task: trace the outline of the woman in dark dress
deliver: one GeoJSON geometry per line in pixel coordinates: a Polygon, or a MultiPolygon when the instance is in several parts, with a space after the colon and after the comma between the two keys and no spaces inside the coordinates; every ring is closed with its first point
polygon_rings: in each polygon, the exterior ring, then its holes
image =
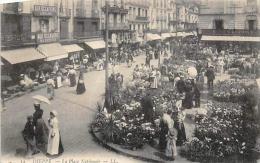
{"type": "Polygon", "coordinates": [[[70,69],[72,70],[69,70],[69,75],[70,83],[70,87],[74,87],[76,84],[76,71],[74,69],[70,69]]]}
{"type": "Polygon", "coordinates": [[[79,77],[79,78],[76,90],[77,94],[83,94],[86,90],[83,77],[83,72],[80,72],[79,77]]]}
{"type": "Polygon", "coordinates": [[[182,106],[187,109],[191,109],[193,106],[193,89],[192,85],[190,81],[187,81],[185,89],[185,98],[184,98],[182,106]]]}
{"type": "Polygon", "coordinates": [[[177,130],[178,132],[176,144],[178,146],[182,146],[184,142],[188,141],[187,140],[186,137],[185,126],[184,128],[184,123],[183,123],[186,116],[186,114],[182,106],[181,108],[179,108],[177,115],[178,113],[176,120],[174,124],[174,126],[177,130]]]}

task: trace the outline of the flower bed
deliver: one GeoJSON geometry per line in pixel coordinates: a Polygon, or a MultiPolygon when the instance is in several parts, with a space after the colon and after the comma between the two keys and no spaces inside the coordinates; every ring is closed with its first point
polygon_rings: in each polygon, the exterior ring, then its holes
{"type": "Polygon", "coordinates": [[[91,127],[96,131],[100,132],[103,137],[105,141],[114,143],[123,146],[124,148],[133,149],[141,148],[145,143],[151,143],[154,138],[159,136],[159,119],[162,115],[165,109],[174,108],[176,100],[179,96],[174,88],[164,88],[164,86],[153,91],[148,89],[150,83],[144,80],[139,79],[127,83],[126,88],[119,91],[117,104],[116,109],[109,113],[105,112],[99,105],[99,110],[97,115],[91,127]],[[141,106],[140,102],[143,97],[147,91],[150,91],[154,104],[155,109],[153,117],[155,123],[146,123],[144,120],[144,115],[141,106]]]}
{"type": "Polygon", "coordinates": [[[251,151],[255,144],[255,139],[257,135],[258,127],[255,122],[247,118],[244,118],[247,111],[244,112],[243,108],[239,104],[229,103],[214,102],[208,105],[210,115],[206,116],[198,122],[196,122],[196,126],[193,139],[189,141],[181,151],[181,154],[190,160],[195,161],[203,162],[207,162],[210,160],[220,161],[227,157],[234,155],[241,155],[246,156],[250,155],[251,151]]]}
{"type": "Polygon", "coordinates": [[[242,97],[246,92],[244,84],[240,82],[229,80],[224,80],[226,81],[221,81],[217,83],[216,83],[213,95],[213,97],[216,101],[225,102],[235,102],[233,103],[239,102],[242,97]]]}

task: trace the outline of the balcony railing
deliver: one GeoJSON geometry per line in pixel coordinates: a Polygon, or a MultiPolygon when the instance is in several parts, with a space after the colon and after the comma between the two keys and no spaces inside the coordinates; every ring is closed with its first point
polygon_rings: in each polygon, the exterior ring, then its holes
{"type": "Polygon", "coordinates": [[[29,43],[33,43],[35,40],[32,39],[32,37],[31,33],[15,34],[6,34],[2,33],[1,36],[2,43],[3,45],[6,44],[14,44],[29,43]]]}
{"type": "Polygon", "coordinates": [[[149,18],[146,16],[136,16],[136,20],[139,21],[149,21],[149,18]]]}
{"type": "MultiPolygon", "coordinates": [[[[108,7],[108,11],[109,13],[122,14],[127,14],[128,12],[129,11],[122,6],[116,5],[109,5],[108,7]]],[[[102,9],[105,13],[105,7],[104,7],[102,9]]]]}
{"type": "Polygon", "coordinates": [[[214,29],[202,29],[202,34],[207,35],[214,35],[219,36],[217,35],[224,36],[260,36],[260,30],[245,30],[235,29],[237,30],[231,29],[218,30],[214,29]]]}
{"type": "Polygon", "coordinates": [[[71,11],[73,10],[66,8],[60,8],[59,13],[60,18],[61,17],[70,18],[71,16],[71,11]]]}
{"type": "Polygon", "coordinates": [[[101,37],[102,36],[102,32],[100,31],[94,31],[90,32],[74,32],[74,38],[94,38],[101,37]]]}
{"type": "Polygon", "coordinates": [[[156,19],[158,21],[163,21],[167,20],[166,16],[157,16],[156,19]]]}
{"type": "Polygon", "coordinates": [[[110,23],[108,26],[109,30],[128,30],[129,29],[129,25],[126,23],[119,23],[121,24],[117,23],[117,24],[110,23]]]}

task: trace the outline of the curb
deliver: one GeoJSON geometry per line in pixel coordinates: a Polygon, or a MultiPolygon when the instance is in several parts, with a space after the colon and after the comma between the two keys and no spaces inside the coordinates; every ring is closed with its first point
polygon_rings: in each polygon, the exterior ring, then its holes
{"type": "Polygon", "coordinates": [[[102,145],[105,148],[109,150],[125,156],[129,157],[143,161],[155,163],[163,163],[165,162],[161,161],[145,157],[133,155],[123,151],[116,148],[112,147],[106,143],[106,142],[102,140],[97,136],[93,130],[92,126],[91,126],[89,131],[91,135],[92,135],[94,139],[97,143],[102,145]]]}
{"type": "Polygon", "coordinates": [[[43,85],[29,90],[26,90],[26,91],[14,94],[9,97],[4,99],[5,103],[7,101],[13,100],[11,99],[17,98],[30,93],[44,88],[46,87],[46,84],[43,85]]]}

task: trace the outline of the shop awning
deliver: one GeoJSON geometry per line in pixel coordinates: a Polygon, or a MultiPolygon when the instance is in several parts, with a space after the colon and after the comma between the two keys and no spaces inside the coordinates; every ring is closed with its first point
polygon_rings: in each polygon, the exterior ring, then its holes
{"type": "Polygon", "coordinates": [[[162,39],[166,39],[172,37],[171,33],[162,33],[161,35],[162,39]]]}
{"type": "MultiPolygon", "coordinates": [[[[20,49],[4,51],[1,51],[1,57],[8,61],[10,64],[14,64],[26,62],[36,60],[43,59],[46,57],[40,53],[34,48],[23,48],[25,49],[20,49]]],[[[1,64],[2,66],[2,63],[1,64]]]]}
{"type": "Polygon", "coordinates": [[[161,36],[160,36],[157,34],[147,33],[147,36],[146,41],[160,40],[162,39],[161,36]]]}
{"type": "Polygon", "coordinates": [[[260,37],[254,37],[238,36],[215,36],[203,35],[201,39],[203,41],[226,41],[241,42],[260,42],[260,37]]]}
{"type": "Polygon", "coordinates": [[[93,41],[85,42],[86,46],[87,45],[94,50],[99,49],[103,49],[107,46],[106,45],[104,40],[99,40],[97,41],[93,41]]]}
{"type": "Polygon", "coordinates": [[[72,44],[70,45],[64,45],[62,46],[65,50],[68,54],[69,53],[82,51],[85,50],[76,44],[72,44]]]}
{"type": "Polygon", "coordinates": [[[44,55],[46,56],[46,61],[50,61],[55,60],[66,58],[68,57],[68,52],[63,48],[61,44],[57,43],[52,43],[50,44],[43,44],[39,45],[37,49],[44,55]]]}

